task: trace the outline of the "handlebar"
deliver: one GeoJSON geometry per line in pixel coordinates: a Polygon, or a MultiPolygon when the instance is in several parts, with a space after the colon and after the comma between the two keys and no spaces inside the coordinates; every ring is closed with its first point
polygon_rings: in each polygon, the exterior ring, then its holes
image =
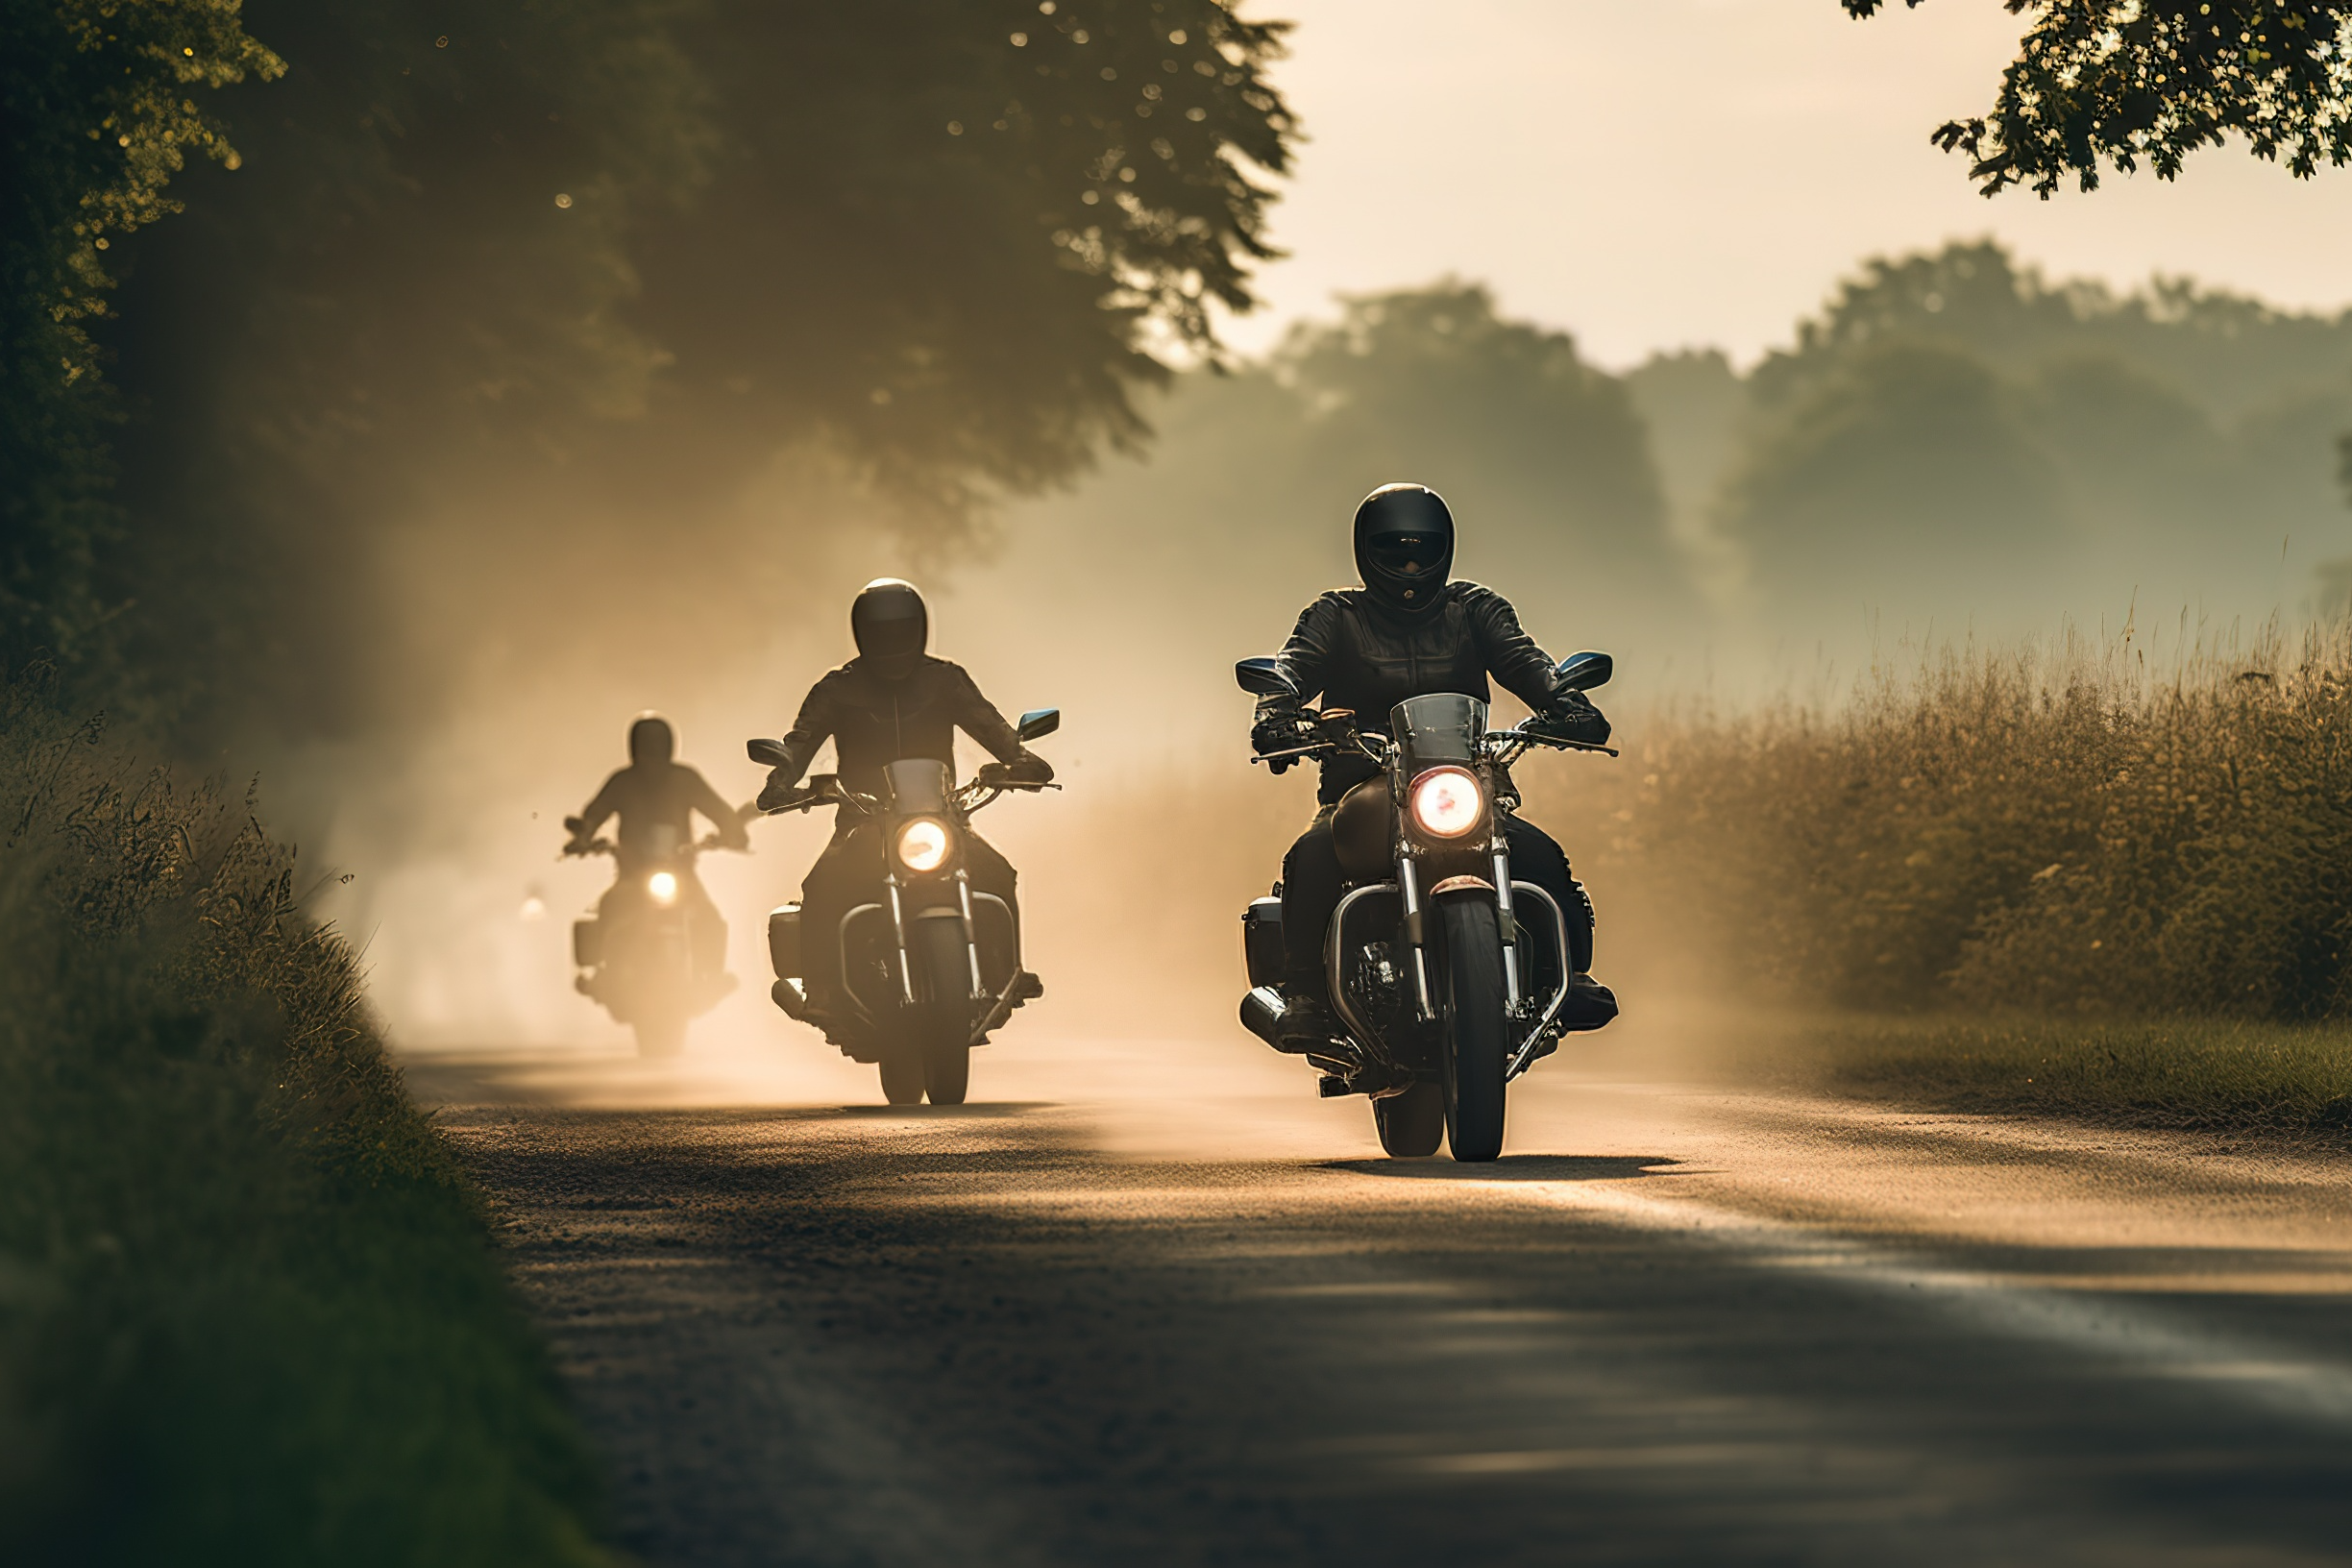
{"type": "MultiPolygon", "coordinates": [[[[879,816],[887,809],[881,798],[841,786],[836,775],[819,775],[824,782],[802,788],[795,796],[767,810],[767,815],[775,816],[833,803],[866,818],[879,816]]],[[[1043,781],[1015,780],[993,775],[985,767],[977,777],[957,788],[950,801],[958,813],[968,816],[1010,792],[1037,793],[1062,789],[1061,785],[1043,781]]]]}
{"type": "MultiPolygon", "coordinates": [[[[1384,763],[1393,745],[1387,736],[1353,729],[1353,712],[1341,711],[1334,713],[1306,713],[1301,716],[1303,733],[1311,732],[1314,738],[1300,746],[1276,751],[1251,753],[1252,764],[1326,755],[1352,749],[1373,761],[1384,763]]],[[[1496,748],[1496,760],[1507,767],[1532,747],[1593,752],[1620,757],[1620,750],[1605,745],[1579,741],[1530,727],[1531,720],[1509,729],[1486,731],[1483,744],[1496,748]]]]}

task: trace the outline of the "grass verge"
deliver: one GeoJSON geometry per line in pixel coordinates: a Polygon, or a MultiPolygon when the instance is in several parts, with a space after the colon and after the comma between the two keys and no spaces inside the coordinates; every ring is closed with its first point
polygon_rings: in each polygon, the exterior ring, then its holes
{"type": "Polygon", "coordinates": [[[596,1531],[597,1479],[543,1352],[510,1297],[478,1203],[427,1121],[410,1105],[364,1008],[355,956],[299,912],[289,854],[268,841],[238,802],[135,769],[92,727],[69,728],[22,684],[0,698],[0,1560],[18,1563],[594,1564],[608,1561],[596,1531]]]}
{"type": "Polygon", "coordinates": [[[1776,1084],[1941,1110],[2051,1116],[2101,1124],[2340,1138],[2352,1131],[2352,1026],[2195,1019],[2102,1021],[1845,1017],[1792,1028],[1768,1055],[1749,1060],[1749,1072],[1776,1084]]]}

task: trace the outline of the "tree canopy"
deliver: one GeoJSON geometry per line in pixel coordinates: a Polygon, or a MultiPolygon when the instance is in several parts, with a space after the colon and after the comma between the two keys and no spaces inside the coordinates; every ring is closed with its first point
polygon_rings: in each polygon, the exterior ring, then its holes
{"type": "Polygon", "coordinates": [[[458,496],[519,562],[623,543],[634,571],[685,569],[698,525],[782,450],[819,447],[874,501],[868,520],[928,539],[955,536],[995,497],[1049,486],[1146,430],[1132,397],[1175,361],[1217,357],[1211,305],[1243,308],[1295,128],[1263,73],[1283,36],[1211,0],[487,0],[457,14],[412,0],[4,0],[10,43],[0,66],[13,187],[6,212],[5,579],[0,657],[61,650],[82,677],[218,734],[239,710],[287,713],[293,725],[363,720],[358,665],[383,662],[385,540],[458,496]],[[672,558],[637,546],[662,517],[672,558]]]}
{"type": "MultiPolygon", "coordinates": [[[[2299,178],[2352,159],[2352,61],[2345,53],[2343,0],[2003,0],[2008,12],[2037,13],[1988,113],[1948,121],[1933,134],[1941,147],[1965,153],[1985,195],[2024,184],[2046,199],[2070,177],[2086,191],[2096,188],[2103,167],[2130,174],[2144,165],[2166,180],[2176,177],[2188,153],[2242,136],[2256,156],[2285,163],[2299,178]]],[[[1851,15],[1867,18],[1882,10],[1886,0],[1841,0],[1851,15]]]]}

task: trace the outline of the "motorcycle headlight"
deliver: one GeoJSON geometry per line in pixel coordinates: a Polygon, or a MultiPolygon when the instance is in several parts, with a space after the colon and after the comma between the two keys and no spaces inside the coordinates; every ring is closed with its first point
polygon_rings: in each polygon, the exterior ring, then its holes
{"type": "Polygon", "coordinates": [[[1458,839],[1478,829],[1487,815],[1483,791],[1476,775],[1465,769],[1451,766],[1431,769],[1413,779],[1408,791],[1409,811],[1415,826],[1424,834],[1441,840],[1458,839]]]}
{"type": "Polygon", "coordinates": [[[947,858],[950,845],[948,832],[941,822],[928,819],[917,819],[904,823],[898,832],[895,844],[895,854],[902,866],[914,872],[930,872],[940,868],[947,858]]]}
{"type": "Polygon", "coordinates": [[[679,884],[675,874],[668,870],[654,871],[649,878],[646,885],[648,894],[656,905],[666,908],[674,903],[678,895],[679,884]]]}

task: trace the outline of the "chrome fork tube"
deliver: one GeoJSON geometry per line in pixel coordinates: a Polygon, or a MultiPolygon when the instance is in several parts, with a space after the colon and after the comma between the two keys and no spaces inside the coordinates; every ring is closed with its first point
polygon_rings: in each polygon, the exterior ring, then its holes
{"type": "Polygon", "coordinates": [[[1425,950],[1425,932],[1415,859],[1409,849],[1398,856],[1399,886],[1405,914],[1405,932],[1411,955],[1419,1014],[1423,1021],[1433,1021],[1436,1016],[1433,1004],[1425,950]]]}
{"type": "Polygon", "coordinates": [[[978,998],[985,994],[977,948],[977,928],[970,894],[968,871],[960,866],[956,872],[956,884],[967,935],[971,997],[978,998]]]}
{"type": "Polygon", "coordinates": [[[893,871],[885,874],[898,957],[903,998],[908,1006],[916,1005],[916,998],[912,983],[912,970],[898,876],[893,871]]]}
{"type": "Polygon", "coordinates": [[[1520,1013],[1524,1006],[1516,945],[1516,927],[1509,862],[1506,843],[1498,835],[1490,847],[1497,899],[1497,908],[1507,1006],[1512,1015],[1520,1013]]]}

